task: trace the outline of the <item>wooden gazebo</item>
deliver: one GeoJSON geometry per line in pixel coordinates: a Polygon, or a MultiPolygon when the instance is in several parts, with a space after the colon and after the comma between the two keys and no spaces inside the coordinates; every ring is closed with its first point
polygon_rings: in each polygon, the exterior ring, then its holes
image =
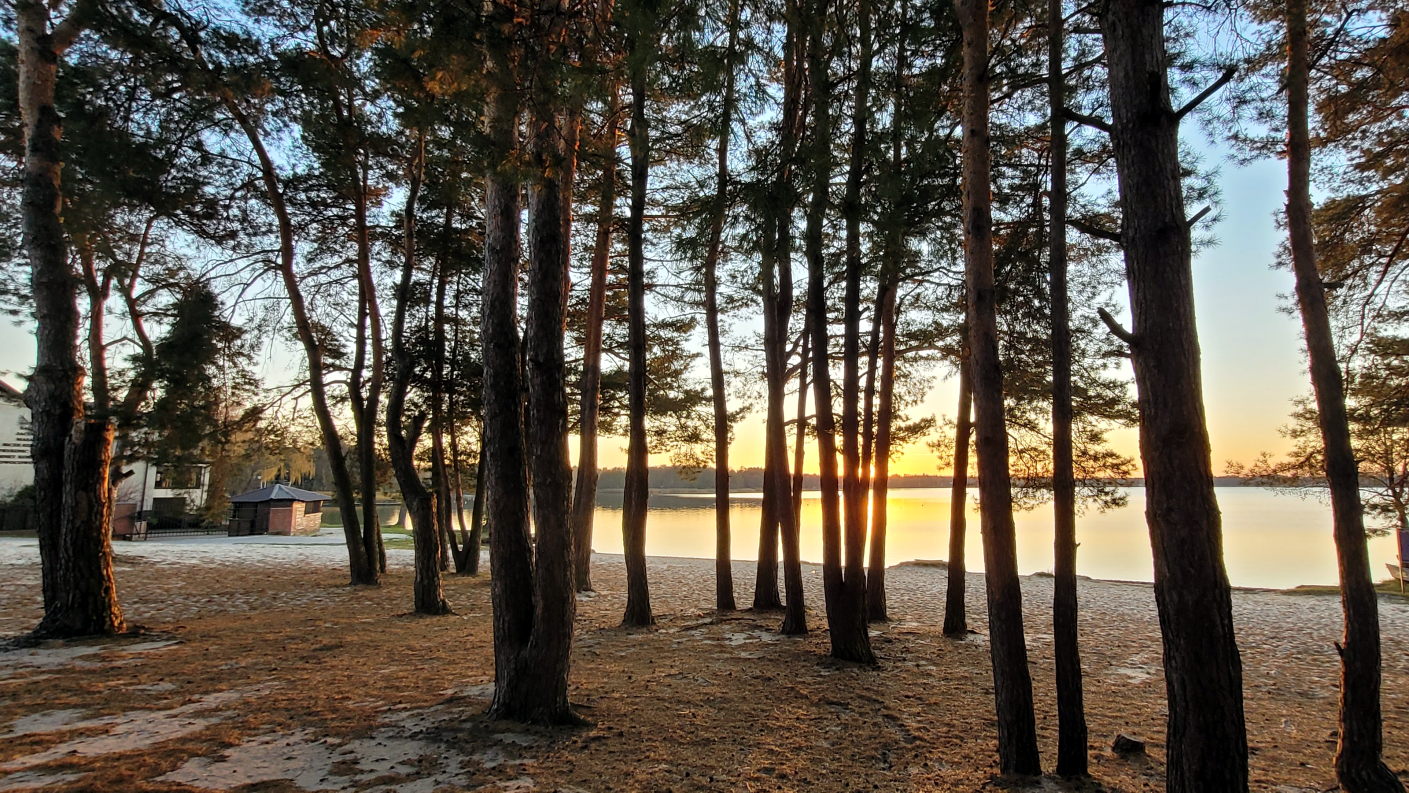
{"type": "Polygon", "coordinates": [[[231,514],[228,526],[228,536],[265,535],[304,535],[316,533],[321,525],[323,502],[330,500],[330,496],[280,483],[276,483],[231,498],[231,514]]]}

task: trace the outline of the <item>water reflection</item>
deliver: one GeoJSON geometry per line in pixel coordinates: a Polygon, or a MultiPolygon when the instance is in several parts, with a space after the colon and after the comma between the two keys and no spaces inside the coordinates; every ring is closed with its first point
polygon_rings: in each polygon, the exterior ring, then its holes
{"type": "MultiPolygon", "coordinates": [[[[1335,584],[1337,572],[1329,506],[1313,496],[1263,488],[1235,487],[1216,489],[1223,517],[1225,556],[1229,578],[1234,586],[1284,588],[1304,584],[1335,584]]],[[[1104,513],[1091,512],[1078,518],[1079,574],[1104,579],[1151,581],[1153,574],[1149,539],[1144,520],[1144,489],[1129,487],[1126,507],[1104,513]]],[[[887,564],[948,556],[950,490],[934,488],[892,489],[888,501],[887,564]]],[[[691,493],[652,493],[648,517],[646,553],[656,556],[713,558],[715,543],[714,497],[710,492],[691,493]]],[[[1025,574],[1053,569],[1052,510],[1048,505],[1016,516],[1020,572],[1025,574]]],[[[731,497],[730,510],[733,555],[736,560],[756,560],[761,514],[761,494],[737,493],[731,497]]],[[[622,494],[620,490],[599,492],[593,546],[597,552],[621,553],[622,494]]],[[[821,507],[819,493],[807,492],[803,501],[801,548],[804,561],[821,562],[821,507]]],[[[970,569],[983,569],[978,514],[971,490],[966,552],[970,569]]],[[[1395,560],[1393,539],[1385,537],[1369,540],[1372,574],[1378,581],[1388,577],[1384,564],[1395,560]]],[[[398,504],[379,505],[384,526],[396,523],[398,504]]]]}
{"type": "MultiPolygon", "coordinates": [[[[1338,578],[1328,505],[1319,500],[1262,488],[1217,488],[1223,517],[1225,556],[1230,580],[1235,586],[1284,588],[1308,583],[1333,584],[1338,578]]],[[[1152,581],[1153,569],[1149,539],[1144,520],[1144,488],[1130,488],[1128,506],[1105,513],[1090,512],[1078,518],[1078,573],[1095,578],[1152,581]]],[[[891,489],[888,501],[887,562],[945,558],[948,549],[950,496],[948,489],[891,489]]],[[[651,496],[647,533],[647,553],[653,555],[710,558],[714,552],[714,499],[711,493],[672,494],[656,493],[651,496]]],[[[1016,515],[1020,572],[1051,571],[1053,563],[1052,510],[1049,506],[1016,515]]],[[[761,515],[760,494],[739,492],[732,497],[729,512],[735,559],[756,559],[761,515]]],[[[621,492],[600,493],[593,547],[599,552],[621,553],[621,492]]],[[[821,561],[821,507],[819,493],[804,494],[801,544],[804,561],[821,561]]],[[[966,551],[970,569],[982,569],[982,544],[971,490],[966,551]]],[[[1385,563],[1394,561],[1393,540],[1387,537],[1370,539],[1372,573],[1378,580],[1386,577],[1385,563]]]]}

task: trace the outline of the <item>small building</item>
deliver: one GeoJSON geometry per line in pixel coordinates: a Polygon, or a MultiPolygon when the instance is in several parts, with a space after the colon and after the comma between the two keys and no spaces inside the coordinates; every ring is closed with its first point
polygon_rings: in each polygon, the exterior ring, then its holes
{"type": "Polygon", "coordinates": [[[321,524],[323,502],[330,500],[330,496],[280,483],[276,483],[231,498],[231,515],[228,527],[228,536],[269,535],[305,535],[317,533],[321,524]]]}

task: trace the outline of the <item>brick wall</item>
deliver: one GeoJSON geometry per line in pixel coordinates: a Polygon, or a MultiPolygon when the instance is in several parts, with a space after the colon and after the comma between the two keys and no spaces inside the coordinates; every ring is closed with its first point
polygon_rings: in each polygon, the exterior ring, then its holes
{"type": "Polygon", "coordinates": [[[294,502],[275,502],[270,504],[268,516],[268,534],[287,536],[294,534],[294,530],[297,524],[297,517],[301,512],[301,504],[294,502]]]}
{"type": "Polygon", "coordinates": [[[311,535],[317,533],[321,525],[322,512],[309,513],[305,513],[305,504],[296,502],[294,506],[297,512],[297,521],[295,533],[302,535],[311,535]]]}

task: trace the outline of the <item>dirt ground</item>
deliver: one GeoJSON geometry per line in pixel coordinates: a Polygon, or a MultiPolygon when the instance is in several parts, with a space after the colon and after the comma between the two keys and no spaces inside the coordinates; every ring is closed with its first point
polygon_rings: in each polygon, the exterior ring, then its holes
{"type": "MultiPolygon", "coordinates": [[[[806,568],[812,634],[801,639],[777,636],[775,614],[713,614],[712,561],[654,558],[649,566],[658,626],[633,632],[616,627],[625,601],[621,558],[599,555],[593,577],[600,594],[580,601],[571,698],[593,727],[554,731],[484,720],[492,678],[488,579],[449,577],[446,587],[455,615],[431,618],[410,616],[410,553],[393,551],[391,574],[381,588],[349,588],[339,547],[293,546],[255,553],[174,542],[118,545],[118,581],[127,616],[149,634],[116,642],[55,644],[0,654],[0,791],[370,791],[436,793],[455,791],[794,791],[1161,790],[1165,710],[1157,623],[1149,585],[1086,581],[1081,584],[1083,647],[1093,780],[1085,784],[997,779],[988,650],[982,632],[959,642],[941,636],[945,571],[927,567],[896,567],[888,575],[892,621],[874,632],[880,667],[865,668],[828,661],[818,568],[806,568]],[[1117,757],[1109,747],[1118,732],[1148,741],[1148,756],[1117,757]]],[[[1337,686],[1338,601],[1333,597],[1244,591],[1233,599],[1244,662],[1253,790],[1282,792],[1331,790],[1337,686]]],[[[1409,780],[1409,602],[1383,599],[1386,761],[1409,780]]],[[[1043,766],[1054,762],[1055,725],[1050,626],[1050,579],[1023,579],[1043,766]]],[[[39,616],[37,558],[26,544],[0,544],[0,636],[31,628],[39,616]]],[[[972,627],[984,630],[982,576],[970,576],[967,597],[972,627]]],[[[741,604],[751,599],[752,565],[735,566],[741,604]]]]}

